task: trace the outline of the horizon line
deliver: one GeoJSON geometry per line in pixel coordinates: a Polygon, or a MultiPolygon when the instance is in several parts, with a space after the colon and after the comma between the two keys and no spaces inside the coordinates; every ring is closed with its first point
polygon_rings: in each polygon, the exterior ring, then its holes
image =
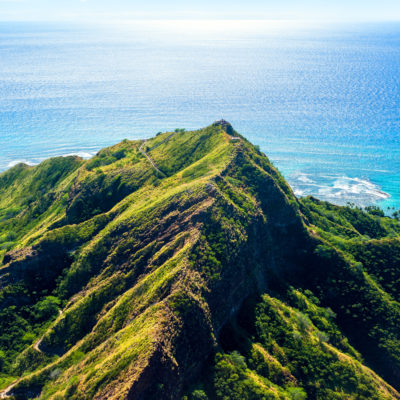
{"type": "Polygon", "coordinates": [[[386,19],[353,19],[307,18],[271,18],[249,17],[237,18],[239,17],[216,17],[208,18],[191,16],[173,17],[126,17],[107,19],[96,20],[92,17],[88,18],[80,16],[76,18],[69,17],[65,18],[39,19],[0,19],[0,23],[10,22],[17,23],[35,22],[40,23],[78,22],[80,23],[84,22],[97,25],[107,24],[137,22],[180,21],[209,21],[222,22],[227,21],[248,22],[275,22],[298,23],[321,23],[319,24],[329,23],[400,23],[400,18],[386,19]]]}

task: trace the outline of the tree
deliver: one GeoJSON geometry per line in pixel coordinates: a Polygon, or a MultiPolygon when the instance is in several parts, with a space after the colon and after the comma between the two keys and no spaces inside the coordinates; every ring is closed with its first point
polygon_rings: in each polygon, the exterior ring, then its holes
{"type": "Polygon", "coordinates": [[[34,315],[36,319],[40,320],[44,320],[49,318],[57,314],[59,309],[60,303],[61,303],[60,299],[54,296],[47,296],[36,304],[34,307],[34,315]]]}

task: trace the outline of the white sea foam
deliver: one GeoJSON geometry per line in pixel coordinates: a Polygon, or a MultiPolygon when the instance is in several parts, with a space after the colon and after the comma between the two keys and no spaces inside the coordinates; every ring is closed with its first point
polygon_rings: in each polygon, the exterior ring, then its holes
{"type": "Polygon", "coordinates": [[[22,163],[31,166],[37,165],[38,164],[37,162],[33,162],[25,159],[17,159],[19,160],[14,160],[8,163],[8,168],[10,168],[16,165],[22,163]]]}
{"type": "Polygon", "coordinates": [[[368,196],[377,200],[389,198],[391,196],[384,192],[375,184],[369,181],[358,178],[351,178],[343,176],[334,181],[332,188],[321,188],[319,191],[320,194],[326,194],[333,197],[344,198],[348,196],[368,196]]]}
{"type": "Polygon", "coordinates": [[[378,185],[366,179],[347,177],[349,176],[327,175],[316,175],[309,178],[310,174],[297,173],[289,176],[289,181],[293,187],[294,193],[299,196],[313,195],[323,200],[326,200],[336,204],[345,204],[348,202],[353,202],[362,206],[369,205],[390,198],[390,195],[382,190],[378,185]]]}
{"type": "Polygon", "coordinates": [[[303,172],[298,172],[294,174],[293,177],[300,182],[307,183],[316,183],[310,178],[310,174],[302,173],[303,172]]]}
{"type": "Polygon", "coordinates": [[[294,194],[299,197],[301,197],[306,195],[304,191],[303,190],[294,188],[293,191],[294,189],[294,194]]]}
{"type": "MultiPolygon", "coordinates": [[[[37,165],[42,161],[44,161],[47,157],[44,157],[40,158],[35,158],[32,160],[22,159],[18,159],[10,161],[7,165],[7,168],[10,168],[16,165],[21,163],[25,164],[29,166],[33,166],[37,165]]],[[[95,152],[79,151],[75,152],[73,152],[66,154],[61,155],[63,157],[73,156],[77,156],[82,158],[84,159],[88,159],[92,157],[96,154],[95,152]]],[[[56,157],[60,155],[53,155],[48,156],[51,157],[56,157]]]]}
{"type": "Polygon", "coordinates": [[[96,154],[94,153],[86,152],[80,151],[82,152],[76,152],[65,154],[64,153],[63,157],[73,156],[77,156],[86,159],[88,159],[94,156],[96,154]]]}

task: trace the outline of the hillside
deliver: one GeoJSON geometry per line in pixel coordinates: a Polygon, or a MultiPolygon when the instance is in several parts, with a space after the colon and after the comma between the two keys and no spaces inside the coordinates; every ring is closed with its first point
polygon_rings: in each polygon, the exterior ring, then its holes
{"type": "Polygon", "coordinates": [[[223,120],[201,130],[164,132],[146,141],[126,141],[102,150],[90,160],[71,157],[52,158],[34,167],[20,164],[0,175],[0,377],[1,397],[20,399],[172,399],[400,399],[400,223],[371,208],[367,212],[353,207],[340,207],[311,198],[298,199],[268,158],[223,120]]]}

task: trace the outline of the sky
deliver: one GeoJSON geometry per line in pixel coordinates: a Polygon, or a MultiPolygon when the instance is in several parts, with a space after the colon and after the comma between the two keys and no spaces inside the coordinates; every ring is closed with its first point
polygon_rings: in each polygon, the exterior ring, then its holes
{"type": "Polygon", "coordinates": [[[335,21],[375,21],[400,20],[400,0],[195,0],[72,0],[0,0],[0,21],[56,21],[63,20],[97,22],[109,22],[132,19],[249,19],[335,21]]]}

